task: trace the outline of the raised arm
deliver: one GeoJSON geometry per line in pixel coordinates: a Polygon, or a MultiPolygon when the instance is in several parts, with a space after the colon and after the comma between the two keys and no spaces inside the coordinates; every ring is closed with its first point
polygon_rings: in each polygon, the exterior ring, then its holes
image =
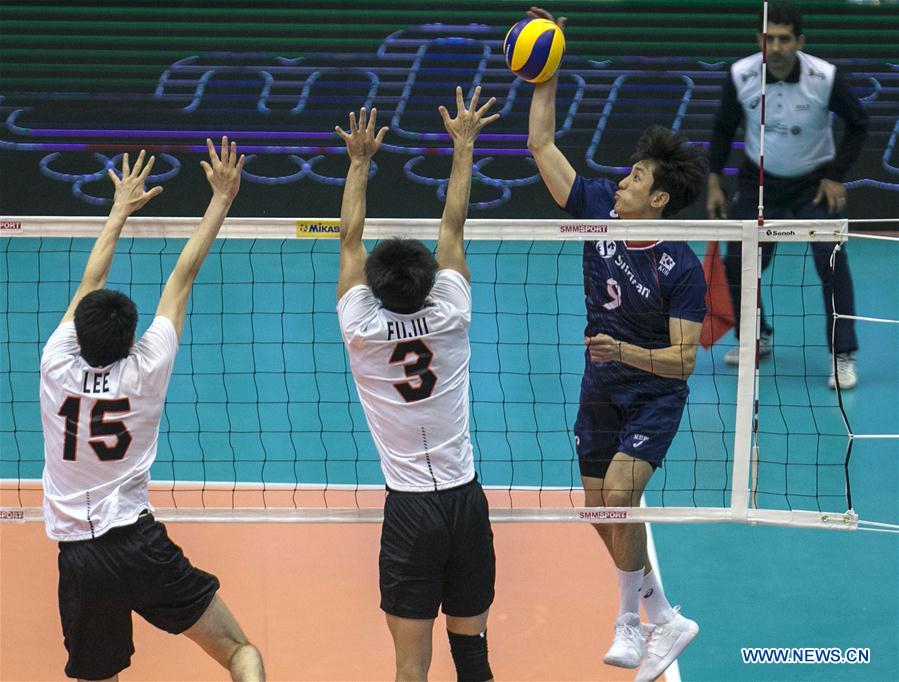
{"type": "Polygon", "coordinates": [[[108,169],[108,174],[115,186],[113,204],[108,218],[90,253],[81,281],[61,321],[67,322],[73,319],[76,307],[84,296],[105,286],[117,242],[127,218],[164,190],[162,187],[155,187],[148,191],[144,191],[144,184],[152,169],[156,157],[151,156],[144,167],[145,150],[141,150],[133,168],[130,168],[128,153],[123,154],[121,180],[112,169],[108,169]]]}
{"type": "Polygon", "coordinates": [[[335,130],[345,142],[350,163],[345,182],[341,208],[340,255],[337,294],[338,301],[351,288],[366,281],[364,271],[367,254],[362,240],[366,211],[366,192],[371,159],[379,147],[389,128],[383,127],[375,134],[377,111],[374,107],[369,117],[364,106],[360,109],[358,121],[353,111],[349,115],[349,134],[337,125],[335,130]]]}
{"type": "MultiPolygon", "coordinates": [[[[558,83],[558,72],[546,82],[535,85],[529,112],[528,137],[527,146],[535,161],[544,182],[557,204],[563,207],[567,204],[570,192],[576,178],[576,171],[555,143],[556,107],[555,103],[558,83]]],[[[552,14],[538,7],[531,7],[526,16],[533,18],[541,18],[553,21],[552,14]]],[[[567,20],[564,16],[554,22],[563,30],[567,20]]]]}
{"type": "Polygon", "coordinates": [[[242,154],[238,160],[236,143],[229,143],[227,137],[222,137],[221,155],[217,154],[212,141],[207,139],[210,161],[200,161],[213,193],[209,205],[200,223],[184,247],[167,281],[157,308],[156,315],[168,318],[174,326],[179,337],[182,333],[187,304],[194,281],[217,235],[239,189],[241,173],[245,159],[242,154]]]}
{"type": "Polygon", "coordinates": [[[477,108],[481,87],[475,89],[469,108],[465,108],[461,87],[456,88],[457,115],[451,119],[447,110],[442,104],[438,110],[454,143],[453,161],[438,238],[437,259],[439,268],[455,269],[469,280],[469,274],[464,251],[464,225],[467,215],[471,184],[474,143],[481,129],[498,118],[499,114],[483,117],[496,99],[491,99],[481,107],[477,108]]]}

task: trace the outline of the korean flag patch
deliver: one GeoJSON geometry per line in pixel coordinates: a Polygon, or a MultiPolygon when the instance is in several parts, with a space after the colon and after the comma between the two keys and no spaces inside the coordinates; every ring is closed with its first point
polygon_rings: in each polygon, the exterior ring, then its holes
{"type": "Polygon", "coordinates": [[[667,253],[663,253],[663,254],[659,262],[658,268],[665,276],[669,275],[671,271],[674,267],[676,263],[674,259],[667,253]]]}

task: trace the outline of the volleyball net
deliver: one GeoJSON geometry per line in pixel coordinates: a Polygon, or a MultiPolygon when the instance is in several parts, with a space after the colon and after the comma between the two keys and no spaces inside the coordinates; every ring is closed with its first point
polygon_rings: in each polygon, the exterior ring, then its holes
{"type": "MultiPolygon", "coordinates": [[[[895,499],[895,444],[896,406],[863,404],[851,393],[826,387],[831,369],[821,284],[812,264],[811,245],[824,242],[842,250],[850,236],[846,221],[771,221],[760,231],[754,221],[580,221],[472,219],[465,226],[472,285],[470,420],[477,473],[489,496],[496,521],[735,522],[848,529],[899,530],[894,503],[865,505],[872,487],[871,499],[895,499]],[[721,242],[742,243],[742,325],[739,343],[730,332],[709,348],[700,348],[681,425],[662,467],[651,478],[642,508],[585,508],[572,432],[584,366],[585,317],[582,262],[585,241],[660,240],[687,241],[707,267],[710,299],[728,299],[720,263],[710,247],[721,242]],[[761,298],[776,332],[773,355],[756,369],[759,242],[778,242],[773,264],[762,276],[761,298]],[[725,364],[723,354],[739,347],[739,366],[725,364]]],[[[358,399],[337,323],[338,220],[228,219],[195,284],[161,426],[150,497],[161,519],[197,521],[380,521],[385,491],[377,454],[358,399]]],[[[0,502],[5,520],[40,520],[43,443],[37,390],[41,349],[67,307],[104,218],[22,217],[3,222],[0,363],[0,502]]],[[[138,336],[150,323],[165,280],[198,219],[133,217],[124,228],[107,285],[134,298],[140,312],[138,336]]],[[[857,288],[859,333],[882,358],[880,381],[897,383],[897,307],[895,290],[878,299],[857,288]]],[[[365,243],[396,235],[414,236],[434,246],[439,220],[367,220],[365,243]]],[[[882,269],[897,263],[899,239],[853,243],[883,261],[882,269]]]]}

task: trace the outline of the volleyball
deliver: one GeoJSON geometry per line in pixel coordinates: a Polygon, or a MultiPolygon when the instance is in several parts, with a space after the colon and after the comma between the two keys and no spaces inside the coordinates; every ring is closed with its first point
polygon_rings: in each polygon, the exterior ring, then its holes
{"type": "Polygon", "coordinates": [[[541,83],[550,79],[558,69],[565,49],[565,41],[563,32],[556,24],[549,20],[541,19],[525,19],[512,26],[506,35],[503,46],[506,64],[519,78],[532,83],[541,83]]]}

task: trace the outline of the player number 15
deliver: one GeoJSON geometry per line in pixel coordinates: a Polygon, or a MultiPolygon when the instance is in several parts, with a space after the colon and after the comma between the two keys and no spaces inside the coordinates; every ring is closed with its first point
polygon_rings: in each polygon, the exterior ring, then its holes
{"type": "MultiPolygon", "coordinates": [[[[97,400],[91,411],[89,444],[101,461],[114,461],[123,459],[132,440],[132,436],[122,420],[104,420],[108,412],[131,412],[130,399],[123,398],[115,400],[97,400]],[[116,442],[110,446],[101,438],[106,436],[115,436],[116,442]]],[[[69,461],[76,461],[81,397],[70,396],[63,403],[57,414],[65,418],[65,433],[63,459],[69,461]]]]}

